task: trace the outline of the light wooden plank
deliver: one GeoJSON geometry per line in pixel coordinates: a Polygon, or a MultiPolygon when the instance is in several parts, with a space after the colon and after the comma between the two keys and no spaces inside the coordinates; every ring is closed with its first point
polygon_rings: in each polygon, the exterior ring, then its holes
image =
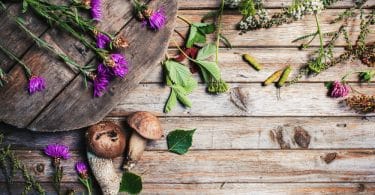
{"type": "MultiPolygon", "coordinates": [[[[227,93],[216,95],[211,95],[205,92],[205,85],[201,85],[188,97],[192,100],[193,108],[186,109],[179,105],[168,114],[163,114],[163,109],[170,92],[169,87],[156,84],[143,84],[138,86],[128,97],[123,99],[117,107],[111,112],[110,116],[122,116],[134,111],[143,110],[147,110],[161,116],[361,116],[340,103],[340,99],[330,98],[327,95],[327,90],[322,83],[304,83],[295,84],[289,87],[284,87],[280,89],[280,98],[278,98],[278,89],[273,86],[262,87],[260,83],[244,84],[234,83],[230,85],[231,89],[227,93]]],[[[357,90],[371,94],[375,94],[375,83],[360,86],[354,85],[357,90]]],[[[367,116],[374,116],[373,112],[367,116]]]]}
{"type": "MultiPolygon", "coordinates": [[[[221,1],[217,0],[179,0],[179,3],[180,9],[194,9],[211,8],[215,8],[219,7],[221,1]]],[[[265,0],[263,5],[267,8],[277,8],[286,7],[290,5],[291,5],[292,1],[290,0],[265,0]]],[[[345,8],[352,7],[355,3],[351,0],[344,0],[336,3],[331,6],[330,8],[345,8]]],[[[375,6],[375,2],[374,2],[370,0],[365,4],[365,7],[371,7],[375,6]]]]}
{"type": "MultiPolygon", "coordinates": [[[[223,25],[222,33],[231,43],[235,47],[252,47],[256,46],[260,47],[279,46],[298,46],[302,43],[292,43],[293,40],[301,36],[312,33],[316,31],[316,23],[313,15],[308,15],[303,19],[290,24],[286,24],[271,28],[272,29],[262,29],[245,33],[241,33],[236,27],[237,23],[241,20],[242,16],[237,13],[230,12],[224,15],[222,19],[222,27],[223,25]]],[[[341,10],[328,10],[322,11],[319,17],[322,32],[330,32],[337,31],[341,25],[341,23],[330,24],[332,23],[330,22],[345,10],[339,9],[341,10]]],[[[203,16],[210,11],[205,10],[181,10],[178,14],[193,22],[199,22],[203,16]]],[[[348,24],[349,28],[347,30],[352,41],[356,40],[360,30],[359,28],[360,20],[358,15],[354,20],[350,20],[348,24]]],[[[176,29],[183,34],[187,34],[187,24],[181,20],[177,20],[176,29]]],[[[368,40],[375,40],[375,26],[371,26],[372,32],[368,35],[368,40]]],[[[342,36],[336,42],[336,46],[345,46],[346,44],[342,36]]],[[[181,38],[175,33],[174,38],[179,44],[183,44],[181,38]]],[[[310,45],[315,46],[319,45],[319,40],[318,38],[310,45]]],[[[215,39],[214,35],[209,35],[208,42],[212,41],[215,39]]],[[[273,10],[269,13],[273,13],[279,10],[273,10]]],[[[172,41],[170,46],[176,46],[172,41]]],[[[369,10],[366,11],[368,14],[369,10]]]]}
{"type": "MultiPolygon", "coordinates": [[[[374,127],[375,117],[369,117],[366,119],[355,117],[271,117],[266,118],[260,117],[177,117],[167,117],[165,118],[160,118],[164,131],[165,135],[176,129],[187,129],[198,128],[193,138],[193,144],[191,149],[198,150],[233,149],[278,149],[283,148],[300,149],[301,147],[296,142],[296,130],[303,129],[310,135],[308,149],[356,149],[375,148],[375,131],[374,127]]],[[[0,125],[1,132],[5,135],[4,144],[11,144],[13,148],[39,150],[51,143],[59,143],[67,145],[73,150],[83,150],[85,141],[84,138],[85,129],[68,132],[46,133],[41,134],[4,125],[0,125]]],[[[150,142],[148,146],[147,150],[167,150],[165,136],[161,140],[150,142]]],[[[108,118],[104,120],[110,120],[120,125],[129,137],[131,131],[126,124],[126,118],[108,118]]]]}
{"type": "MultiPolygon", "coordinates": [[[[231,182],[344,182],[375,182],[375,165],[371,162],[375,160],[375,150],[341,150],[337,151],[325,150],[215,150],[213,151],[190,151],[188,154],[180,156],[169,152],[159,151],[152,152],[146,151],[141,160],[133,171],[141,175],[145,183],[206,183],[231,182]],[[331,163],[327,164],[323,159],[328,153],[336,152],[336,157],[331,163]]],[[[52,173],[51,160],[38,151],[17,151],[17,155],[36,176],[39,182],[47,182],[51,180],[52,173]],[[36,171],[37,165],[44,166],[44,171],[40,172],[36,171]]],[[[74,163],[81,159],[85,155],[72,152],[71,159],[62,161],[61,164],[63,166],[65,175],[62,180],[64,182],[76,182],[77,175],[74,169],[74,163]]],[[[120,167],[123,159],[119,158],[115,160],[115,168],[120,167]]],[[[19,182],[21,178],[17,175],[14,181],[19,182]]],[[[0,181],[4,182],[4,177],[0,175],[0,181]]],[[[116,169],[121,173],[120,169],[116,169]]]]}
{"type": "MultiPolygon", "coordinates": [[[[301,67],[305,66],[310,58],[309,56],[316,50],[314,49],[300,50],[296,48],[236,48],[231,50],[225,49],[221,49],[219,55],[219,63],[222,73],[222,78],[228,82],[262,82],[277,70],[285,68],[288,64],[292,66],[293,69],[297,70],[301,67]],[[263,69],[260,71],[255,71],[248,63],[244,61],[241,55],[245,53],[250,53],[257,61],[263,65],[263,69]]],[[[332,67],[317,76],[304,77],[299,81],[308,82],[323,82],[341,79],[346,73],[353,71],[362,71],[370,68],[363,64],[358,60],[354,60],[332,67]]],[[[155,70],[150,72],[150,73],[141,83],[157,83],[164,82],[165,78],[162,73],[162,66],[158,66],[155,70]]],[[[358,75],[354,74],[346,78],[346,80],[351,82],[358,81],[358,75]]],[[[168,52],[170,56],[174,56],[178,53],[176,49],[170,49],[168,52]]],[[[339,55],[344,52],[342,48],[338,48],[334,50],[335,55],[339,55]]],[[[195,78],[201,81],[200,76],[195,73],[195,78]]],[[[290,76],[294,76],[298,73],[296,71],[290,76]]],[[[188,64],[185,60],[183,64],[188,64]]]]}
{"type": "Polygon", "coordinates": [[[181,194],[187,194],[191,195],[196,194],[213,194],[217,195],[236,194],[246,194],[269,195],[298,195],[303,194],[307,195],[316,194],[323,194],[327,195],[334,194],[355,195],[373,193],[375,192],[375,185],[372,183],[305,183],[242,183],[226,183],[204,184],[150,184],[146,183],[141,194],[162,194],[166,195],[181,194]]]}

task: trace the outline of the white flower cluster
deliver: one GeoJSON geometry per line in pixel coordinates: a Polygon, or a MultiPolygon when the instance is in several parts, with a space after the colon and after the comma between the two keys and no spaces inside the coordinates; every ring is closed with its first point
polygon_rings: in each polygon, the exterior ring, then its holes
{"type": "Polygon", "coordinates": [[[296,5],[288,10],[288,14],[292,17],[297,20],[303,18],[304,15],[309,14],[317,13],[321,12],[324,8],[324,5],[322,1],[320,0],[306,0],[300,3],[301,4],[296,5]]]}
{"type": "Polygon", "coordinates": [[[242,30],[248,30],[257,28],[261,26],[266,23],[269,19],[269,17],[267,11],[264,9],[259,9],[256,14],[257,15],[247,17],[246,19],[242,20],[239,24],[239,28],[242,30]]]}
{"type": "Polygon", "coordinates": [[[242,1],[243,0],[225,0],[224,3],[225,7],[227,7],[233,9],[238,8],[240,5],[242,1]]]}

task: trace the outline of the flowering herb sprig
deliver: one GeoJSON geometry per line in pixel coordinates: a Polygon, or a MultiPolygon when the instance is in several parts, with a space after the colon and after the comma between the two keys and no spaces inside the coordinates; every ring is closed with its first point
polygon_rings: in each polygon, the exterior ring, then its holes
{"type": "Polygon", "coordinates": [[[137,0],[132,0],[132,3],[134,7],[137,18],[146,26],[153,30],[159,30],[164,27],[167,21],[167,18],[165,12],[163,8],[161,8],[154,10],[150,8],[145,4],[140,2],[137,0]]]}
{"type": "Polygon", "coordinates": [[[84,162],[80,162],[82,161],[75,163],[75,168],[79,176],[79,181],[85,186],[87,190],[89,195],[93,194],[92,193],[92,180],[90,176],[89,177],[88,169],[88,165],[84,162]]]}
{"type": "Polygon", "coordinates": [[[51,145],[47,145],[44,149],[44,153],[52,159],[52,166],[54,169],[53,180],[53,184],[55,189],[58,194],[60,194],[60,189],[61,183],[63,176],[63,168],[61,165],[61,160],[66,160],[70,158],[70,154],[69,149],[68,147],[64,145],[54,144],[49,144],[51,145]]]}

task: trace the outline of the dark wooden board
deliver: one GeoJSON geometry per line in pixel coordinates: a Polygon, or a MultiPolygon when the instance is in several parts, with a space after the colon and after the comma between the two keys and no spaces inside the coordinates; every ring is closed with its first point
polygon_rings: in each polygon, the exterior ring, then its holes
{"type": "MultiPolygon", "coordinates": [[[[130,93],[147,74],[151,70],[160,64],[169,43],[169,38],[173,31],[177,9],[177,0],[152,1],[149,7],[156,8],[163,7],[166,11],[168,22],[164,28],[157,32],[149,30],[143,26],[140,22],[133,18],[132,7],[128,1],[118,0],[108,1],[103,1],[103,21],[98,25],[100,29],[115,34],[124,35],[130,43],[130,47],[121,52],[125,55],[131,64],[129,74],[123,79],[117,79],[112,82],[106,94],[99,98],[94,98],[92,94],[92,86],[85,88],[82,77],[68,68],[63,63],[42,49],[33,46],[27,52],[25,48],[20,48],[17,54],[22,55],[24,51],[23,59],[30,67],[35,74],[45,77],[47,82],[47,88],[44,92],[35,94],[30,96],[25,89],[27,81],[20,66],[11,67],[8,73],[12,78],[6,86],[0,89],[0,121],[22,128],[26,128],[36,131],[60,131],[76,129],[96,123],[102,119],[122,100],[130,93]]],[[[52,28],[41,35],[44,39],[60,51],[66,54],[80,64],[97,63],[92,52],[88,51],[76,40],[56,29],[52,28]]],[[[6,45],[12,46],[13,43],[8,41],[6,45]]],[[[37,19],[36,26],[40,23],[37,19]]],[[[38,33],[43,30],[37,29],[38,33]]]]}

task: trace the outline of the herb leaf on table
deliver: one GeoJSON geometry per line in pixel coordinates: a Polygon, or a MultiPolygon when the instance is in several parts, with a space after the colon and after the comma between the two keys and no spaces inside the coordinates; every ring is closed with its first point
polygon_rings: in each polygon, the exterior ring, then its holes
{"type": "Polygon", "coordinates": [[[183,154],[187,153],[187,152],[192,145],[192,139],[194,132],[195,134],[196,129],[188,130],[183,130],[177,129],[177,130],[170,132],[167,136],[167,140],[168,150],[171,152],[182,155],[183,154]]]}
{"type": "Polygon", "coordinates": [[[192,23],[190,26],[189,36],[186,43],[186,47],[189,48],[194,47],[192,46],[196,43],[205,43],[206,41],[206,35],[215,32],[215,28],[216,29],[214,24],[204,23],[192,23]]]}
{"type": "Polygon", "coordinates": [[[133,173],[129,172],[124,172],[122,176],[122,180],[120,186],[120,192],[127,192],[131,194],[139,194],[142,190],[143,186],[142,185],[142,178],[139,176],[133,173]]]}

